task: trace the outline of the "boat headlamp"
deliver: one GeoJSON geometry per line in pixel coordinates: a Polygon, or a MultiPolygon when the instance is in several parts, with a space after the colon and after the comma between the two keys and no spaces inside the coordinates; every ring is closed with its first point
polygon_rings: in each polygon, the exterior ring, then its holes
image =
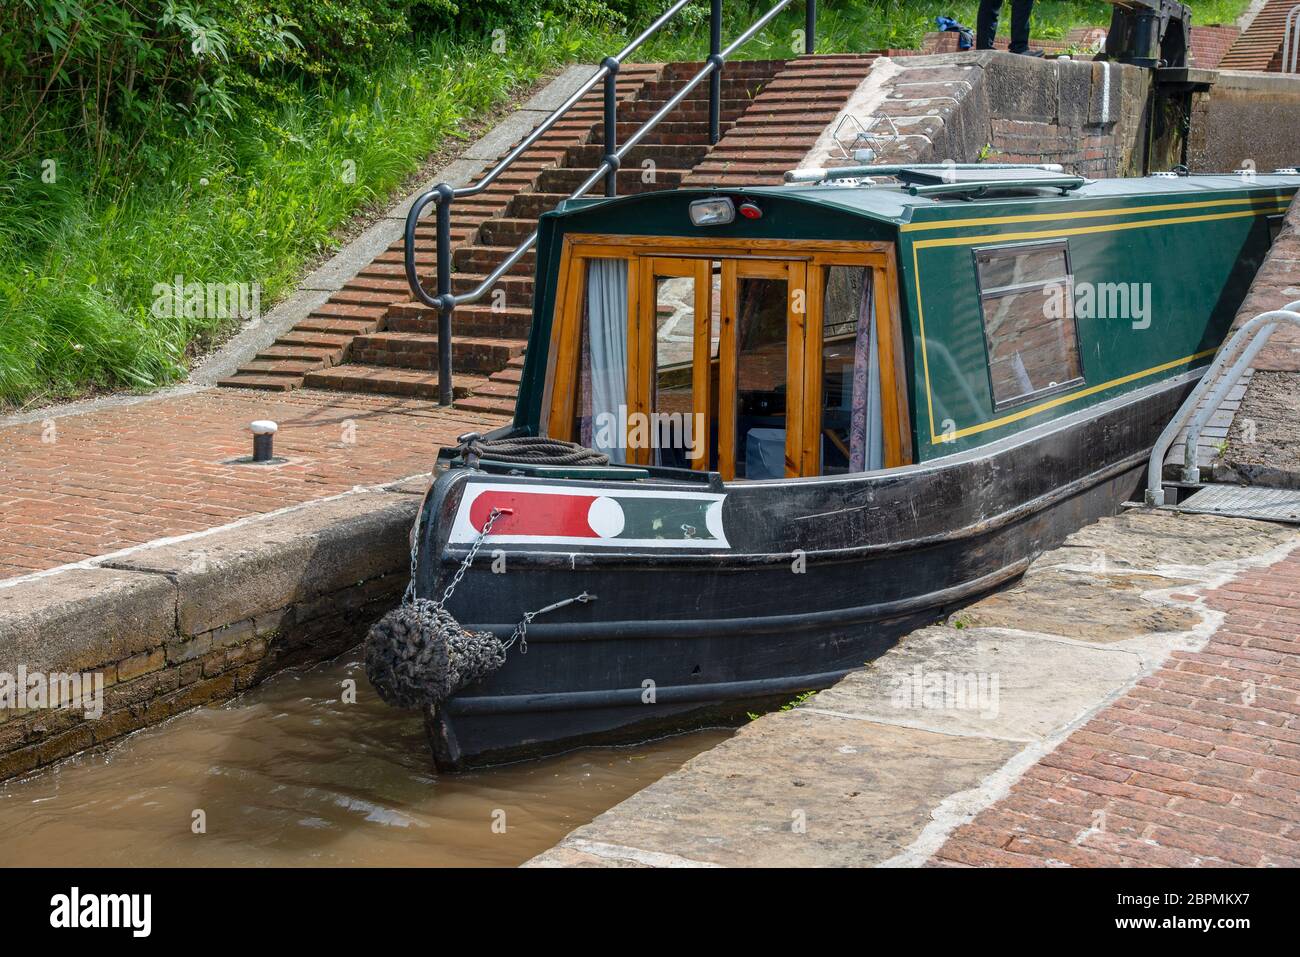
{"type": "Polygon", "coordinates": [[[707,226],[731,224],[735,219],[735,207],[731,199],[727,197],[715,197],[692,201],[689,205],[689,215],[692,222],[695,226],[707,226]]]}

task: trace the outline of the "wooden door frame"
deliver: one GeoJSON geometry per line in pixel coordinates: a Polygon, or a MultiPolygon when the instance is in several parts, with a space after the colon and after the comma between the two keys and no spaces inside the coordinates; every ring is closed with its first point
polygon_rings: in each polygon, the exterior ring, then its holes
{"type": "MultiPolygon", "coordinates": [[[[639,286],[637,320],[629,329],[628,411],[655,412],[655,376],[658,368],[657,343],[657,283],[660,278],[691,278],[694,282],[694,322],[692,332],[692,416],[701,416],[704,423],[703,448],[706,453],[690,463],[693,470],[708,470],[711,360],[710,349],[712,326],[712,259],[649,256],[641,257],[636,267],[639,286]],[[635,363],[631,343],[637,343],[635,363]]],[[[628,464],[650,464],[653,457],[651,448],[633,448],[628,446],[628,464]]],[[[692,433],[692,441],[698,443],[701,438],[692,433]]]]}
{"type": "MultiPolygon", "coordinates": [[[[628,261],[629,413],[633,410],[633,348],[637,354],[636,381],[652,373],[653,365],[640,362],[643,355],[654,356],[656,323],[639,323],[646,283],[653,299],[654,260],[697,260],[702,264],[721,260],[723,289],[720,320],[718,449],[721,473],[723,449],[730,449],[732,473],[723,478],[734,477],[735,420],[723,414],[721,398],[730,395],[733,409],[736,383],[736,318],[733,297],[726,295],[729,280],[734,290],[741,261],[747,273],[758,261],[802,263],[805,311],[797,328],[799,338],[788,343],[789,367],[789,388],[797,387],[802,398],[805,383],[821,383],[825,268],[835,265],[863,266],[873,270],[886,468],[910,463],[913,459],[895,248],[890,242],[791,240],[572,234],[563,237],[542,404],[541,434],[572,441],[580,358],[578,351],[587,259],[610,258],[628,261]]],[[[787,414],[787,473],[817,475],[820,463],[820,401],[798,403],[802,412],[792,426],[787,414]]],[[[704,283],[697,279],[696,340],[692,378],[697,401],[709,392],[708,362],[701,362],[700,341],[710,342],[712,330],[709,310],[700,309],[701,292],[707,292],[711,310],[712,273],[704,283]]],[[[650,393],[640,386],[636,406],[650,393]]],[[[712,266],[695,266],[698,277],[712,266]]],[[[709,404],[704,404],[706,424],[709,420],[709,404]]]]}
{"type": "Polygon", "coordinates": [[[724,317],[730,309],[732,321],[721,323],[720,346],[718,471],[725,481],[734,480],[736,473],[739,345],[738,336],[739,282],[744,279],[769,279],[786,282],[786,368],[785,477],[800,476],[803,411],[804,357],[807,341],[807,262],[801,259],[766,259],[724,259],[721,294],[724,317]]]}

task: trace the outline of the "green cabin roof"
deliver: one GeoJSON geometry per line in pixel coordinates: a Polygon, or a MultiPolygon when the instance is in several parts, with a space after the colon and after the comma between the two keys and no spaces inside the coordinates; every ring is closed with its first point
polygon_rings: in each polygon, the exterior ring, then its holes
{"type": "MultiPolygon", "coordinates": [[[[1300,186],[1300,174],[1257,174],[1250,181],[1235,172],[1170,178],[1153,176],[1094,180],[1062,196],[1059,190],[1040,187],[1011,192],[1009,187],[979,198],[960,198],[911,195],[905,187],[892,185],[847,185],[832,183],[709,189],[691,188],[668,191],[677,196],[753,196],[776,195],[862,216],[875,221],[895,225],[952,218],[956,213],[963,217],[1006,214],[1021,206],[1060,205],[1064,207],[1106,207],[1142,199],[1165,201],[1182,196],[1202,196],[1262,189],[1293,190],[1300,186]]],[[[631,204],[664,198],[664,192],[646,192],[608,199],[601,197],[564,200],[553,215],[561,216],[615,203],[631,204]]]]}

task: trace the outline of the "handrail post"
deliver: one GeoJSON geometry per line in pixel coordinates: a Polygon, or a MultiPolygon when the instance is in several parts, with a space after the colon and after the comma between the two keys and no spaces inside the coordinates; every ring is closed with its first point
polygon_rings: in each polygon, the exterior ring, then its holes
{"type": "MultiPolygon", "coordinates": [[[[1156,440],[1148,459],[1145,504],[1149,507],[1160,507],[1166,505],[1162,476],[1165,456],[1183,425],[1199,409],[1203,397],[1211,392],[1215,406],[1219,404],[1249,363],[1236,363],[1223,379],[1218,380],[1219,371],[1236,358],[1243,346],[1249,346],[1258,329],[1270,329],[1279,322],[1291,322],[1300,327],[1300,300],[1296,300],[1279,309],[1258,314],[1241,326],[1223,343],[1195,386],[1156,440]]],[[[1189,429],[1189,444],[1195,466],[1195,448],[1201,426],[1215,412],[1208,401],[1189,429]]]]}
{"type": "MultiPolygon", "coordinates": [[[[609,197],[617,194],[617,173],[628,154],[706,78],[710,79],[710,140],[715,144],[721,137],[721,79],[726,60],[793,5],[794,0],[779,0],[729,44],[723,47],[721,0],[711,0],[710,54],[706,66],[699,71],[650,118],[633,130],[619,146],[616,79],[621,63],[684,9],[699,0],[674,0],[668,8],[578,87],[550,114],[477,181],[456,189],[444,183],[422,194],[412,204],[406,218],[404,268],[408,284],[417,302],[439,311],[440,403],[451,404],[455,395],[452,380],[452,314],[457,305],[479,302],[538,241],[536,230],[475,286],[457,295],[452,290],[451,207],[453,199],[477,196],[492,186],[513,163],[554,127],[569,109],[584,101],[600,82],[604,81],[606,132],[606,154],[596,170],[568,198],[581,197],[603,180],[609,197]],[[415,238],[419,219],[426,206],[437,201],[437,296],[430,295],[419,275],[415,238]]],[[[815,27],[815,3],[805,0],[809,7],[807,22],[815,27]]],[[[811,51],[816,41],[804,45],[811,51]]]]}
{"type": "Polygon", "coordinates": [[[619,164],[617,153],[618,144],[617,131],[617,81],[620,64],[617,59],[610,57],[603,61],[602,66],[608,71],[604,79],[604,139],[605,151],[604,162],[606,166],[604,185],[606,197],[617,196],[617,179],[619,164]]]}
{"type": "Polygon", "coordinates": [[[716,146],[721,136],[720,126],[721,120],[721,92],[722,70],[721,56],[722,44],[722,0],[711,0],[710,27],[710,49],[709,62],[714,63],[715,68],[710,77],[709,108],[709,143],[716,146]]]}
{"type": "Polygon", "coordinates": [[[1284,39],[1280,72],[1284,74],[1300,72],[1300,16],[1300,5],[1296,5],[1289,11],[1284,28],[1284,39]]]}
{"type": "Polygon", "coordinates": [[[816,21],[817,17],[816,0],[806,0],[805,35],[805,54],[810,55],[815,53],[816,39],[816,21]]]}
{"type": "Polygon", "coordinates": [[[453,187],[444,183],[435,188],[439,197],[436,217],[437,231],[437,279],[439,319],[438,324],[439,405],[450,406],[453,401],[452,362],[452,315],[455,305],[455,299],[452,293],[451,218],[451,207],[455,192],[453,187]]]}

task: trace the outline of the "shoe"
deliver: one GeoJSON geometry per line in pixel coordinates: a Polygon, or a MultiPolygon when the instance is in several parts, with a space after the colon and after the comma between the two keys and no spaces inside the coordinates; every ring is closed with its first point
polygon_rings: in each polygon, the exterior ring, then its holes
{"type": "Polygon", "coordinates": [[[1045,51],[1037,49],[1026,49],[1017,51],[1014,50],[1009,52],[1031,57],[1038,57],[1040,58],[1045,56],[1045,51]]]}

